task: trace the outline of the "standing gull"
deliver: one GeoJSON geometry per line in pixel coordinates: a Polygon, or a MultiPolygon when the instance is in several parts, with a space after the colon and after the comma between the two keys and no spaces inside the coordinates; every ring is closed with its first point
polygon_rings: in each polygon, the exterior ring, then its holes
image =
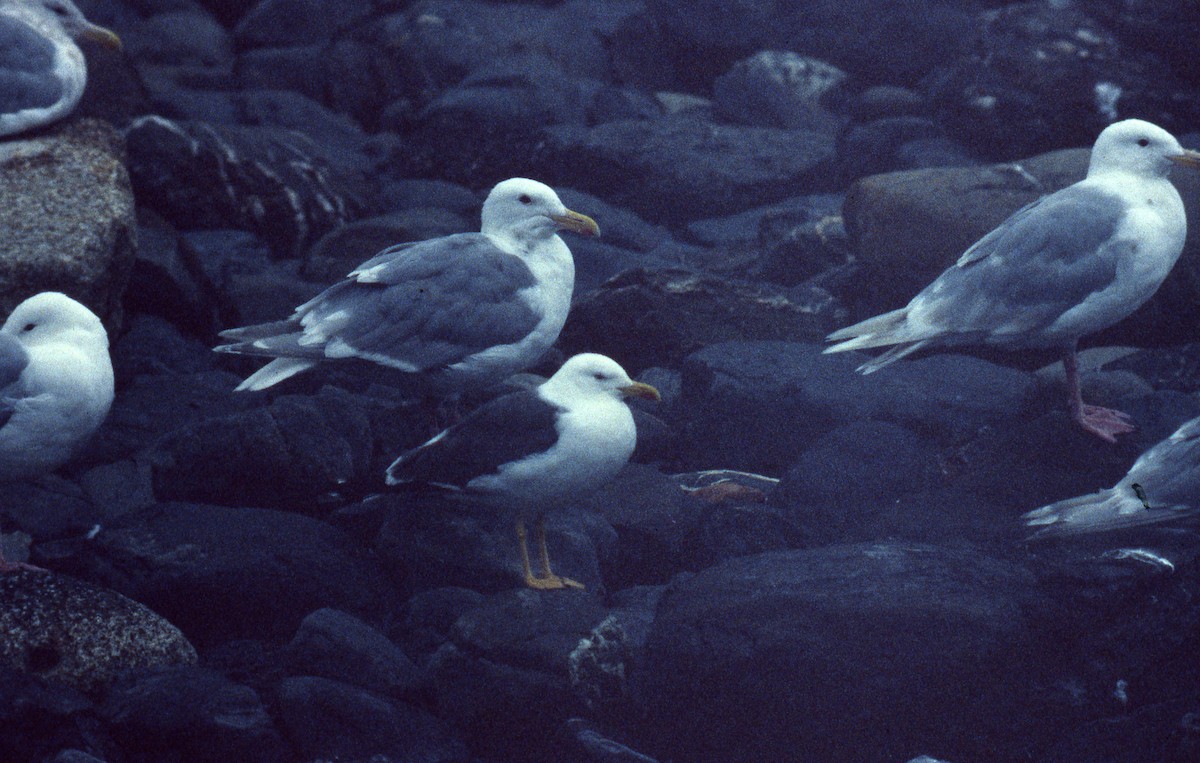
{"type": "Polygon", "coordinates": [[[89,22],[70,0],[0,0],[0,136],[12,135],[51,123],[69,114],[77,105],[86,87],[87,73],[84,56],[74,40],[88,38],[110,48],[120,48],[120,40],[112,31],[89,22]]]}
{"type": "Polygon", "coordinates": [[[225,331],[220,336],[233,341],[215,350],[276,358],[236,387],[240,390],[262,390],[328,359],[359,358],[429,378],[438,391],[453,391],[495,383],[534,364],[557,339],[570,305],[574,281],[574,262],[570,251],[557,232],[566,229],[585,235],[599,235],[593,219],[567,209],[552,189],[534,180],[515,178],[498,183],[483,204],[480,233],[463,233],[387,248],[302,306],[287,320],[225,331]]]}
{"type": "Polygon", "coordinates": [[[1153,446],[1139,457],[1122,480],[1112,488],[1087,495],[1063,500],[1027,513],[1024,518],[1029,526],[1042,528],[1034,537],[1058,536],[1100,531],[1156,523],[1193,515],[1200,507],[1200,416],[1185,423],[1169,437],[1153,446]]]}
{"type": "Polygon", "coordinates": [[[1125,413],[1082,403],[1076,355],[1078,339],[1114,324],[1130,314],[1156,291],[1182,252],[1186,230],[1183,202],[1167,176],[1173,163],[1200,168],[1200,153],[1184,150],[1173,136],[1149,122],[1131,119],[1108,126],[1095,141],[1086,179],[1027,205],[969,248],[958,261],[903,307],[830,334],[827,340],[841,342],[826,349],[826,353],[889,346],[893,348],[858,368],[868,374],[922,348],[980,344],[1009,348],[1058,348],[1063,354],[1072,416],[1084,429],[1108,441],[1135,428],[1125,413]]]}
{"type": "MultiPolygon", "coordinates": [[[[109,356],[107,334],[100,320],[84,305],[58,292],[46,292],[30,297],[17,306],[0,329],[0,483],[30,479],[46,474],[63,465],[102,423],[112,403],[114,392],[113,370],[109,356]]],[[[0,554],[0,571],[12,569],[0,554]]]]}
{"type": "Polygon", "coordinates": [[[636,445],[636,428],[625,398],[660,399],[657,391],[650,385],[634,382],[614,360],[599,354],[578,354],[567,361],[551,378],[533,390],[512,393],[490,401],[426,443],[400,456],[387,470],[387,484],[423,483],[517,510],[516,528],[526,586],[544,590],[582,585],[552,573],[546,542],[543,514],[581,492],[596,488],[617,473],[626,464],[636,445]],[[536,531],[542,575],[533,575],[526,539],[525,518],[531,514],[537,517],[536,531]]]}

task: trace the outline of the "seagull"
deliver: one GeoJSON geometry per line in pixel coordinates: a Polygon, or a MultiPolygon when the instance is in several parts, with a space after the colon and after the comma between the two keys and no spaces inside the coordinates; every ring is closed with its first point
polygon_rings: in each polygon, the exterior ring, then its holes
{"type": "MultiPolygon", "coordinates": [[[[108,336],[100,320],[89,308],[59,292],[44,292],[20,302],[0,329],[0,483],[33,479],[58,469],[95,431],[105,419],[114,397],[114,377],[108,350],[108,336]]],[[[9,571],[13,567],[0,556],[0,571],[9,571]]]]}
{"type": "Polygon", "coordinates": [[[1153,446],[1139,457],[1122,480],[1109,489],[1078,497],[1063,500],[1024,514],[1027,526],[1043,528],[1032,537],[1038,538],[1101,531],[1155,523],[1192,515],[1200,508],[1200,416],[1185,423],[1169,437],[1153,446]]]}
{"type": "Polygon", "coordinates": [[[71,112],[77,105],[85,89],[87,77],[86,62],[75,40],[85,37],[111,49],[120,49],[120,38],[112,31],[88,21],[70,0],[0,0],[0,136],[13,135],[57,121],[71,112]]]}
{"type": "Polygon", "coordinates": [[[1095,141],[1086,179],[1027,205],[965,251],[959,260],[903,307],[829,334],[826,353],[889,346],[888,350],[857,369],[868,374],[923,348],[978,344],[1009,348],[1056,348],[1062,352],[1072,417],[1087,431],[1109,442],[1134,429],[1128,414],[1082,403],[1076,354],[1078,339],[1120,321],[1153,295],[1181,254],[1187,229],[1182,199],[1167,177],[1173,164],[1200,168],[1200,153],[1183,149],[1172,135],[1152,123],[1131,119],[1109,125],[1095,141]]]}
{"type": "Polygon", "coordinates": [[[511,393],[488,402],[419,447],[402,454],[386,471],[388,485],[415,484],[431,486],[517,511],[516,529],[526,586],[540,590],[584,587],[580,583],[552,573],[546,541],[543,515],[575,495],[601,486],[626,464],[636,445],[636,426],[625,400],[632,397],[659,400],[659,392],[650,385],[633,381],[617,362],[601,354],[583,353],[568,359],[555,374],[535,389],[511,393]],[[542,575],[532,574],[524,519],[531,514],[537,517],[536,535],[542,575]]]}
{"type": "Polygon", "coordinates": [[[389,247],[356,268],[350,274],[298,308],[287,320],[225,331],[220,335],[232,343],[216,347],[216,351],[276,358],[238,385],[237,391],[262,390],[328,359],[360,358],[428,378],[436,391],[451,392],[487,386],[532,366],[556,340],[566,318],[574,286],[574,260],[558,232],[565,229],[587,236],[599,235],[598,225],[588,216],[567,209],[550,187],[530,179],[514,178],[496,184],[483,204],[480,233],[463,233],[389,247]]]}

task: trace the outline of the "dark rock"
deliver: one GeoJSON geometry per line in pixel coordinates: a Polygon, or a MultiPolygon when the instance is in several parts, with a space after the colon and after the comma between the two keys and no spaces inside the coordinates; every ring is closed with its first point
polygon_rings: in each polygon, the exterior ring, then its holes
{"type": "Polygon", "coordinates": [[[1027,733],[1040,716],[1030,694],[1036,679],[1023,667],[1034,644],[1026,611],[1037,600],[1030,592],[1033,577],[1023,567],[983,556],[973,549],[953,551],[930,546],[875,544],[770,553],[730,560],[671,586],[660,602],[644,662],[649,748],[693,761],[788,758],[798,748],[822,761],[879,761],[904,759],[905,752],[928,747],[944,750],[951,759],[998,758],[1030,743],[1027,733]]]}
{"type": "MultiPolygon", "coordinates": [[[[751,272],[752,277],[789,286],[795,286],[818,276],[843,269],[853,259],[841,212],[841,197],[818,196],[810,197],[810,207],[793,210],[783,210],[769,213],[760,219],[757,232],[761,253],[751,272]]],[[[810,285],[820,286],[820,278],[810,285]]]]}
{"type": "Polygon", "coordinates": [[[564,721],[582,709],[568,685],[568,655],[602,618],[605,610],[593,594],[571,591],[543,592],[519,588],[493,595],[478,609],[464,613],[452,630],[453,643],[442,648],[431,662],[439,708],[477,746],[502,759],[561,759],[552,754],[554,733],[564,721]]]}
{"type": "Polygon", "coordinates": [[[305,617],[287,649],[288,661],[295,675],[317,676],[343,682],[386,695],[401,696],[412,693],[423,680],[422,673],[406,654],[377,630],[357,618],[334,609],[320,609],[305,617]]]}
{"type": "Polygon", "coordinates": [[[118,388],[123,391],[144,375],[159,376],[179,376],[204,373],[211,370],[214,357],[210,347],[206,342],[182,334],[179,328],[160,317],[133,313],[126,322],[125,330],[112,344],[110,348],[118,388]]]}
{"type": "Polygon", "coordinates": [[[197,643],[213,644],[237,638],[288,639],[306,614],[322,607],[334,607],[353,613],[386,611],[391,599],[378,567],[351,545],[343,532],[313,518],[273,510],[161,503],[124,525],[102,529],[78,564],[92,568],[88,578],[106,582],[167,616],[197,643]]]}
{"type": "Polygon", "coordinates": [[[102,759],[89,754],[80,750],[70,749],[72,750],[62,750],[53,758],[52,763],[106,763],[102,759]]]}
{"type": "Polygon", "coordinates": [[[986,425],[1016,417],[1035,386],[1030,375],[967,356],[937,355],[898,364],[868,378],[853,372],[862,356],[823,355],[819,346],[779,342],[735,342],[711,345],[687,358],[683,366],[683,392],[679,411],[684,420],[682,437],[683,460],[700,468],[735,468],[780,475],[810,443],[838,425],[865,418],[898,423],[921,435],[941,441],[962,441],[986,425]]]}
{"type": "Polygon", "coordinates": [[[6,315],[22,300],[42,291],[61,291],[86,304],[111,327],[120,324],[122,298],[132,270],[136,245],[134,200],[119,138],[110,126],[95,120],[72,121],[35,137],[5,141],[0,158],[0,223],[0,230],[6,231],[4,251],[0,259],[0,313],[6,315]]]}
{"type": "Polygon", "coordinates": [[[49,475],[34,481],[6,483],[0,493],[0,526],[7,530],[19,529],[29,533],[37,542],[74,535],[81,536],[97,523],[108,519],[101,506],[91,503],[77,484],[60,477],[49,475]]]}
{"type": "Polygon", "coordinates": [[[575,265],[575,294],[581,294],[600,287],[609,280],[627,271],[638,269],[653,270],[657,268],[669,267],[677,263],[663,260],[654,253],[637,252],[611,245],[608,241],[594,238],[572,238],[567,243],[571,249],[575,265]]]}
{"type": "Polygon", "coordinates": [[[807,337],[816,342],[827,333],[833,322],[834,303],[823,290],[815,289],[805,295],[786,295],[777,288],[727,280],[719,277],[681,270],[635,270],[613,278],[594,291],[578,297],[558,342],[567,354],[585,351],[598,352],[615,358],[633,375],[650,366],[678,367],[686,356],[708,344],[737,339],[791,339],[807,337]]]}
{"type": "MultiPolygon", "coordinates": [[[[557,194],[567,207],[587,214],[595,219],[601,227],[603,241],[614,246],[638,252],[651,252],[670,239],[670,233],[662,226],[649,223],[630,211],[613,205],[598,197],[572,188],[557,188],[557,194]]],[[[586,239],[571,238],[570,242],[573,250],[576,244],[586,241],[586,239]]]]}
{"type": "Polygon", "coordinates": [[[565,724],[562,734],[578,760],[593,763],[658,763],[655,759],[641,753],[611,738],[589,721],[579,718],[571,718],[565,724]]]}
{"type": "Polygon", "coordinates": [[[64,747],[88,749],[98,753],[112,744],[98,729],[94,709],[88,699],[75,690],[65,685],[47,682],[40,678],[0,665],[0,757],[14,763],[42,763],[64,747]]]}
{"type": "Polygon", "coordinates": [[[621,120],[590,127],[561,126],[545,129],[535,163],[548,183],[568,185],[604,195],[609,201],[624,206],[654,222],[676,224],[698,217],[728,214],[800,193],[825,190],[828,186],[828,165],[834,154],[833,137],[808,130],[718,125],[683,116],[644,120],[621,120]]]}
{"type": "MultiPolygon", "coordinates": [[[[462,586],[491,593],[522,584],[522,573],[512,512],[439,496],[420,496],[401,493],[370,498],[384,504],[386,519],[375,541],[376,551],[397,580],[410,592],[441,586],[462,586]]],[[[603,587],[601,571],[615,544],[615,532],[607,522],[591,512],[569,509],[550,512],[546,518],[550,556],[555,573],[577,580],[593,591],[603,587]]]]}
{"type": "Polygon", "coordinates": [[[356,217],[366,193],[362,182],[338,174],[320,146],[300,134],[275,128],[228,127],[195,122],[174,122],[155,115],[135,120],[127,132],[131,176],[137,195],[179,228],[246,228],[260,233],[278,257],[294,257],[326,231],[356,217]]]}
{"type": "Polygon", "coordinates": [[[714,0],[650,0],[648,9],[676,59],[675,68],[691,88],[698,90],[737,59],[763,49],[781,49],[827,61],[867,81],[900,84],[912,83],[937,63],[948,60],[966,48],[976,2],[950,3],[940,0],[923,0],[901,6],[873,5],[868,11],[832,0],[816,0],[795,5],[764,0],[747,0],[732,5],[714,0]]]}
{"type": "Polygon", "coordinates": [[[857,122],[867,122],[884,118],[903,116],[920,116],[928,114],[930,105],[920,93],[904,87],[883,85],[878,85],[867,88],[850,99],[848,109],[850,116],[857,122]]]}
{"type": "Polygon", "coordinates": [[[205,668],[190,666],[155,670],[129,676],[109,692],[100,709],[121,746],[143,755],[164,756],[179,755],[184,759],[201,763],[233,760],[268,763],[284,760],[284,745],[257,693],[205,668]]]}
{"type": "Polygon", "coordinates": [[[724,560],[772,551],[815,545],[814,538],[819,536],[797,519],[792,512],[775,506],[758,503],[739,503],[735,501],[705,506],[698,512],[694,526],[684,541],[680,569],[703,570],[724,560]]]}
{"type": "MultiPolygon", "coordinates": [[[[1078,150],[1049,153],[1014,164],[972,168],[929,169],[867,177],[849,189],[844,206],[846,226],[863,269],[841,296],[850,304],[858,303],[863,318],[902,306],[959,257],[964,250],[1026,203],[1078,181],[1085,175],[1089,152],[1078,150]]],[[[1179,262],[1156,295],[1127,319],[1088,340],[1095,343],[1143,345],[1174,344],[1192,340],[1194,332],[1188,316],[1200,285],[1200,234],[1194,229],[1200,226],[1200,178],[1193,172],[1176,172],[1173,177],[1189,212],[1189,238],[1179,262]]]]}
{"type": "Polygon", "coordinates": [[[778,503],[789,508],[793,520],[803,526],[810,536],[825,542],[844,542],[870,539],[874,526],[872,521],[878,513],[889,511],[897,496],[918,491],[930,484],[937,470],[937,459],[931,447],[910,431],[891,423],[867,420],[852,422],[830,432],[801,454],[779,486],[778,503]]]}
{"type": "Polygon", "coordinates": [[[212,339],[218,320],[217,297],[213,283],[209,280],[191,248],[184,245],[175,230],[155,214],[146,210],[140,216],[138,231],[138,247],[125,304],[126,309],[134,312],[160,316],[193,335],[212,339]]]}
{"type": "Polygon", "coordinates": [[[233,61],[232,39],[227,31],[209,14],[195,11],[173,11],[154,15],[132,29],[122,33],[123,46],[128,55],[140,64],[152,64],[197,67],[229,67],[233,61]]]}
{"type": "MultiPolygon", "coordinates": [[[[315,99],[304,94],[285,90],[246,88],[233,97],[239,123],[251,126],[280,128],[301,134],[316,145],[319,156],[345,177],[360,180],[357,176],[370,171],[371,160],[368,156],[369,136],[348,116],[332,112],[315,99]]],[[[370,203],[359,195],[355,202],[370,203]]]]}
{"type": "MultiPolygon", "coordinates": [[[[284,47],[255,48],[241,52],[236,59],[234,77],[241,88],[247,90],[291,91],[336,108],[337,104],[332,94],[327,99],[328,71],[333,65],[332,54],[337,48],[326,43],[305,45],[292,45],[284,47]]],[[[346,110],[336,109],[344,114],[346,110]]]]}
{"type": "Polygon", "coordinates": [[[1200,21],[1200,7],[1187,3],[1158,3],[1135,7],[1122,4],[1115,5],[1099,0],[1086,0],[1079,5],[1090,15],[1116,34],[1123,44],[1132,49],[1153,51],[1155,55],[1165,60],[1177,76],[1193,84],[1200,80],[1200,72],[1187,31],[1200,21]]]}
{"type": "Polygon", "coordinates": [[[477,591],[465,588],[445,587],[420,592],[409,599],[404,606],[402,623],[391,635],[404,645],[407,653],[424,658],[436,651],[442,644],[448,641],[452,628],[462,614],[481,605],[486,597],[477,591]]]}
{"type": "Polygon", "coordinates": [[[340,4],[336,14],[330,14],[326,5],[320,0],[258,0],[240,19],[234,31],[239,48],[302,45],[328,41],[340,32],[368,16],[372,9],[371,0],[352,0],[340,4]]]}
{"type": "Polygon", "coordinates": [[[844,119],[830,111],[827,104],[848,76],[835,66],[787,51],[762,51],[737,63],[713,82],[714,110],[717,117],[732,122],[767,127],[809,129],[819,133],[835,134],[844,119]]]}
{"type": "Polygon", "coordinates": [[[1123,47],[1112,33],[1075,6],[1019,3],[980,12],[976,21],[977,31],[963,38],[971,49],[956,60],[942,65],[921,84],[939,113],[939,122],[949,126],[953,134],[977,152],[997,160],[1009,160],[1052,149],[1089,144],[1107,123],[1129,116],[1145,116],[1172,132],[1194,123],[1200,112],[1200,98],[1171,76],[1170,69],[1153,54],[1123,47]]]}
{"type": "Polygon", "coordinates": [[[5,666],[93,694],[104,690],[122,673],[137,669],[196,662],[194,648],[177,628],[139,603],[117,593],[75,579],[44,571],[19,570],[0,574],[0,660],[5,666]]]}
{"type": "Polygon", "coordinates": [[[362,409],[364,400],[330,386],[316,396],[284,396],[275,398],[270,405],[218,418],[208,418],[177,428],[156,441],[144,456],[152,468],[156,495],[164,499],[208,502],[229,505],[250,505],[319,511],[354,481],[378,482],[379,478],[371,473],[373,446],[370,420],[362,409]]]}
{"type": "Polygon", "coordinates": [[[281,715],[290,741],[306,760],[329,759],[363,760],[381,755],[389,759],[435,763],[465,762],[471,759],[462,743],[450,735],[441,722],[426,712],[401,702],[386,699],[354,686],[320,677],[297,677],[284,680],[278,690],[281,715]]]}
{"type": "Polygon", "coordinates": [[[943,129],[928,117],[904,115],[877,119],[853,125],[839,136],[838,156],[843,177],[850,181],[864,176],[899,170],[938,166],[962,166],[976,163],[963,148],[945,137],[943,129]]]}
{"type": "Polygon", "coordinates": [[[381,216],[359,220],[336,228],[325,235],[311,247],[305,256],[302,274],[306,279],[321,283],[331,283],[342,278],[353,269],[388,246],[413,241],[418,241],[471,230],[463,217],[447,210],[428,207],[407,209],[381,216]]]}
{"type": "MultiPolygon", "coordinates": [[[[379,205],[386,210],[398,210],[424,208],[439,208],[469,220],[469,224],[464,225],[464,229],[475,229],[482,202],[482,198],[469,188],[447,181],[424,179],[398,178],[384,182],[381,193],[386,199],[379,205]]],[[[605,237],[609,235],[606,227],[604,233],[605,237]]]]}
{"type": "Polygon", "coordinates": [[[151,471],[149,465],[131,460],[124,460],[97,466],[80,475],[79,482],[92,506],[103,508],[103,518],[108,521],[117,520],[134,510],[145,508],[155,502],[151,471]]]}

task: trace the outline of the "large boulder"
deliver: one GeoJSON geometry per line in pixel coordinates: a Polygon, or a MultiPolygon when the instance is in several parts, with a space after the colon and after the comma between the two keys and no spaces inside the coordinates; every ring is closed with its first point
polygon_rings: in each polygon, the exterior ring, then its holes
{"type": "Polygon", "coordinates": [[[196,650],[176,627],[143,605],[120,594],[75,579],[43,571],[19,570],[0,574],[0,665],[92,693],[103,691],[124,671],[196,662],[196,650]]]}
{"type": "Polygon", "coordinates": [[[0,147],[0,228],[4,233],[4,246],[0,256],[0,314],[6,315],[22,300],[41,291],[62,291],[86,304],[111,326],[120,321],[121,300],[132,270],[137,241],[133,194],[124,163],[124,149],[118,135],[106,123],[82,119],[34,137],[5,141],[0,147]]]}
{"type": "Polygon", "coordinates": [[[1011,759],[1002,754],[1027,743],[1024,732],[1038,711],[1027,703],[1034,682],[1023,667],[1033,643],[1029,615],[1033,577],[1024,567],[984,556],[974,549],[949,550],[931,546],[879,543],[776,552],[733,559],[671,584],[660,601],[635,683],[644,689],[651,751],[690,761],[767,760],[796,759],[866,763],[906,760],[919,750],[936,750],[954,760],[1011,759]]]}

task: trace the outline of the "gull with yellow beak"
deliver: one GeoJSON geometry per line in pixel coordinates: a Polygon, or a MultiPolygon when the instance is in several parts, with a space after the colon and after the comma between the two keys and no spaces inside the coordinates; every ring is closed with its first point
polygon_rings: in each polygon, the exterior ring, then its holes
{"type": "Polygon", "coordinates": [[[86,62],[75,40],[87,38],[109,48],[119,49],[122,45],[116,34],[105,28],[89,22],[70,0],[0,0],[0,136],[14,135],[57,121],[70,113],[77,105],[85,89],[87,78],[86,62]]]}
{"type": "Polygon", "coordinates": [[[557,233],[563,229],[590,236],[600,234],[593,219],[567,209],[550,187],[530,179],[514,178],[496,184],[483,204],[480,233],[464,233],[388,247],[298,309],[286,320],[221,332],[232,343],[216,347],[217,351],[275,358],[240,384],[237,390],[262,390],[328,359],[360,358],[428,378],[435,393],[449,394],[498,382],[533,365],[556,340],[568,314],[574,285],[574,262],[570,250],[557,233]]]}
{"type": "Polygon", "coordinates": [[[517,511],[516,527],[525,585],[541,590],[584,587],[576,581],[556,575],[551,569],[543,519],[545,512],[607,482],[626,464],[636,445],[636,428],[627,398],[660,399],[655,387],[633,381],[618,363],[603,355],[587,353],[571,357],[555,374],[535,389],[516,392],[495,398],[422,445],[400,456],[387,470],[387,484],[428,486],[517,511]],[[526,539],[525,520],[535,516],[541,575],[533,575],[526,539]]]}
{"type": "Polygon", "coordinates": [[[839,342],[825,352],[891,347],[858,369],[868,374],[921,349],[975,344],[1011,348],[1052,348],[1062,350],[1072,416],[1085,430],[1107,441],[1135,429],[1128,414],[1082,403],[1076,353],[1079,338],[1113,325],[1130,314],[1154,294],[1181,254],[1187,230],[1183,202],[1167,175],[1174,164],[1200,168],[1200,153],[1184,149],[1170,133],[1151,123],[1131,118],[1109,126],[1096,138],[1086,179],[1027,205],[969,248],[956,262],[905,306],[832,333],[827,340],[839,342]]]}

